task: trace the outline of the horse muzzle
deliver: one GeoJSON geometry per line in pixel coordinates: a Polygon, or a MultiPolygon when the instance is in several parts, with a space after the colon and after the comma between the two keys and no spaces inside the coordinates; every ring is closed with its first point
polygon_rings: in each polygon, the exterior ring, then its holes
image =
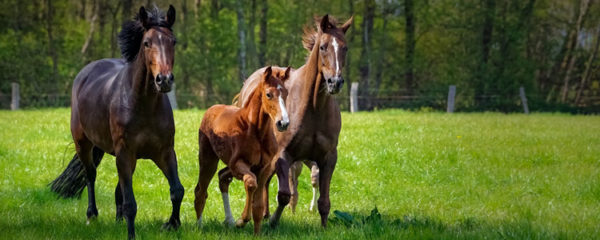
{"type": "Polygon", "coordinates": [[[329,78],[326,80],[327,90],[328,93],[333,95],[339,93],[342,89],[344,81],[344,79],[340,76],[336,77],[329,78]]]}
{"type": "Polygon", "coordinates": [[[172,86],[174,79],[174,77],[172,73],[168,73],[170,74],[158,74],[155,79],[155,84],[158,91],[164,93],[171,91],[172,86]]]}
{"type": "Polygon", "coordinates": [[[276,124],[277,130],[281,132],[286,131],[289,125],[289,120],[280,120],[276,122],[276,124]]]}

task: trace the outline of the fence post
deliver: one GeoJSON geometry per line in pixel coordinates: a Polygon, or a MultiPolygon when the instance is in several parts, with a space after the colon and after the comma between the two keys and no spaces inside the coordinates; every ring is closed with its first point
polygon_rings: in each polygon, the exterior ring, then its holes
{"type": "Polygon", "coordinates": [[[11,106],[11,110],[18,110],[19,108],[20,97],[19,84],[15,82],[13,82],[12,85],[12,93],[11,106]]]}
{"type": "Polygon", "coordinates": [[[358,110],[358,89],[359,83],[357,82],[352,82],[351,86],[350,97],[350,111],[353,112],[357,112],[358,110]]]}
{"type": "Polygon", "coordinates": [[[453,113],[454,109],[455,101],[456,90],[456,86],[454,85],[450,85],[449,88],[447,104],[447,112],[449,113],[453,113]]]}
{"type": "Polygon", "coordinates": [[[525,114],[529,114],[529,110],[527,102],[527,99],[525,93],[524,87],[521,86],[519,89],[519,93],[523,107],[524,111],[525,114]]]}
{"type": "Polygon", "coordinates": [[[167,92],[168,99],[173,110],[178,108],[175,94],[176,86],[176,85],[177,84],[173,83],[171,91],[167,92]]]}

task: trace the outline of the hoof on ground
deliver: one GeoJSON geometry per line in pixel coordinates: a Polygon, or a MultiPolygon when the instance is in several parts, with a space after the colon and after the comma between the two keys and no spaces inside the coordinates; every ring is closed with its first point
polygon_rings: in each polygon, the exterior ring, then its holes
{"type": "Polygon", "coordinates": [[[236,224],[236,223],[234,219],[230,218],[231,219],[225,219],[223,222],[223,224],[227,227],[231,228],[237,225],[236,224]]]}
{"type": "Polygon", "coordinates": [[[174,220],[170,220],[170,221],[163,224],[161,228],[162,230],[169,231],[177,230],[180,226],[181,225],[179,221],[174,220]]]}
{"type": "Polygon", "coordinates": [[[238,219],[235,224],[237,228],[241,228],[245,226],[247,222],[242,219],[238,219]]]}

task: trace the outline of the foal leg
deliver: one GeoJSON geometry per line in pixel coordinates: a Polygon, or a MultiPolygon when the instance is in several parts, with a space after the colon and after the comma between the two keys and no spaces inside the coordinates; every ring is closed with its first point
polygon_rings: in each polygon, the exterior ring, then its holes
{"type": "Polygon", "coordinates": [[[217,169],[218,163],[218,159],[211,146],[207,137],[201,132],[199,132],[199,143],[200,147],[199,152],[199,174],[198,181],[197,185],[195,189],[195,196],[194,205],[196,213],[197,219],[197,226],[200,227],[202,226],[202,216],[203,212],[206,202],[208,196],[207,191],[209,184],[217,169]]]}
{"type": "MultiPolygon", "coordinates": [[[[243,162],[243,160],[238,160],[232,170],[233,171],[242,176],[242,180],[243,180],[246,192],[246,201],[244,209],[242,213],[241,218],[236,221],[236,227],[241,227],[245,226],[250,219],[252,213],[251,211],[251,207],[253,203],[254,194],[257,188],[257,179],[254,173],[252,173],[248,165],[243,162]]],[[[263,212],[259,213],[262,217],[263,212]]]]}
{"type": "Polygon", "coordinates": [[[131,239],[135,238],[135,230],[134,223],[137,211],[137,206],[133,192],[132,181],[133,169],[135,169],[136,163],[136,159],[134,153],[129,150],[129,152],[123,145],[117,147],[116,161],[117,169],[119,177],[119,184],[122,191],[123,199],[123,212],[125,219],[127,223],[128,234],[128,238],[131,239]]]}
{"type": "Polygon", "coordinates": [[[298,201],[298,189],[297,191],[298,183],[298,178],[302,171],[303,166],[301,161],[297,161],[297,162],[292,163],[289,170],[289,185],[291,192],[291,196],[289,205],[292,212],[293,213],[295,213],[296,208],[298,201]]]}
{"type": "Polygon", "coordinates": [[[275,165],[275,171],[277,175],[278,179],[278,186],[279,188],[277,196],[278,204],[277,209],[271,217],[269,223],[271,227],[277,226],[285,206],[289,203],[291,194],[289,187],[289,161],[291,160],[287,153],[282,152],[280,156],[275,165]]]}
{"type": "Polygon", "coordinates": [[[311,183],[313,192],[313,196],[311,202],[309,211],[313,211],[314,210],[314,206],[317,205],[317,198],[319,186],[319,169],[315,161],[306,161],[305,163],[310,169],[311,167],[311,183]]]}
{"type": "Polygon", "coordinates": [[[162,227],[163,229],[172,230],[178,229],[181,224],[180,219],[180,208],[181,204],[184,194],[184,189],[182,185],[178,176],[177,161],[176,154],[173,148],[170,149],[162,153],[162,156],[158,159],[154,161],[161,170],[167,179],[170,187],[170,196],[172,204],[172,213],[168,221],[162,227]]]}
{"type": "Polygon", "coordinates": [[[319,177],[320,192],[320,196],[318,200],[318,210],[321,217],[321,221],[322,227],[327,227],[327,221],[330,209],[330,200],[329,195],[330,183],[332,176],[337,160],[337,149],[327,153],[324,158],[317,162],[320,170],[319,177]]]}
{"type": "Polygon", "coordinates": [[[225,216],[225,220],[223,222],[226,226],[231,227],[235,226],[235,221],[232,215],[230,205],[228,193],[228,189],[233,177],[229,168],[225,167],[226,168],[221,169],[218,174],[219,178],[219,188],[221,192],[222,197],[225,216]]]}
{"type": "Polygon", "coordinates": [[[252,213],[254,225],[254,234],[257,235],[260,233],[261,223],[264,217],[263,215],[265,210],[264,191],[265,186],[266,188],[266,183],[271,175],[273,171],[273,166],[269,164],[262,169],[258,175],[258,179],[256,191],[254,193],[254,199],[252,203],[252,213]]]}

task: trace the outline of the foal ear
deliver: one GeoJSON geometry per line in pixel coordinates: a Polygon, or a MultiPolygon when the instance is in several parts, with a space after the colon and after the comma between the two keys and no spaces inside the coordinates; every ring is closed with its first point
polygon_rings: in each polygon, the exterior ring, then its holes
{"type": "Polygon", "coordinates": [[[347,20],[342,26],[342,28],[341,26],[343,32],[346,33],[349,28],[352,25],[353,21],[353,17],[355,16],[351,16],[350,19],[347,20]]]}
{"type": "Polygon", "coordinates": [[[170,27],[172,27],[175,22],[176,18],[176,12],[174,7],[172,6],[174,5],[169,5],[169,7],[166,18],[166,21],[170,29],[170,27]]]}
{"type": "Polygon", "coordinates": [[[264,73],[263,77],[264,75],[263,81],[265,81],[265,82],[271,77],[272,71],[271,66],[270,66],[266,68],[264,72],[264,73]]]}
{"type": "Polygon", "coordinates": [[[319,26],[321,31],[324,32],[330,28],[331,28],[331,24],[329,22],[328,14],[327,14],[321,18],[321,21],[319,26]]]}
{"type": "Polygon", "coordinates": [[[282,82],[284,82],[288,79],[289,79],[291,67],[289,66],[288,66],[285,71],[283,77],[281,79],[282,82]]]}
{"type": "Polygon", "coordinates": [[[146,29],[148,29],[148,14],[145,8],[143,6],[139,8],[138,19],[142,24],[142,26],[146,29]]]}

